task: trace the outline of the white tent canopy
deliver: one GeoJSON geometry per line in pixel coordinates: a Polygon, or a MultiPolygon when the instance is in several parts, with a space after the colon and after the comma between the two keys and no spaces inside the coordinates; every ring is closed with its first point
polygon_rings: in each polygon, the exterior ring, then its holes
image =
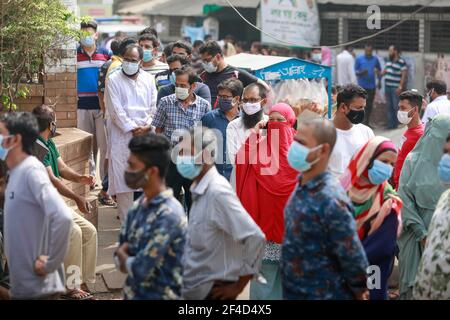
{"type": "Polygon", "coordinates": [[[269,56],[248,54],[246,53],[242,53],[224,58],[228,64],[237,68],[248,69],[252,71],[259,70],[270,66],[279,63],[292,59],[292,57],[269,56]]]}

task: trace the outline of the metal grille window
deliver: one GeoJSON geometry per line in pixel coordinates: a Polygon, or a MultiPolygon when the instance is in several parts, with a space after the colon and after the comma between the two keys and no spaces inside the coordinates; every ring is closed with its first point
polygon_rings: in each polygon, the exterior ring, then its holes
{"type": "Polygon", "coordinates": [[[446,52],[450,52],[450,21],[430,21],[429,24],[430,40],[429,44],[430,52],[439,52],[437,53],[446,52]]]}
{"type": "Polygon", "coordinates": [[[324,46],[330,46],[334,45],[338,43],[339,33],[338,27],[339,23],[339,19],[322,19],[321,22],[321,39],[320,44],[324,46]]]}
{"type": "MultiPolygon", "coordinates": [[[[370,42],[374,43],[374,48],[379,49],[387,49],[391,44],[395,44],[401,51],[419,51],[419,20],[413,20],[411,21],[406,21],[395,28],[371,39],[370,42]]],[[[371,30],[367,28],[366,20],[358,19],[349,19],[347,27],[348,33],[348,40],[350,41],[358,39],[365,36],[372,35],[380,30],[371,30]]],[[[381,20],[381,30],[389,27],[398,22],[394,20],[381,20]]],[[[365,43],[364,41],[354,44],[354,48],[363,48],[365,43]]]]}
{"type": "Polygon", "coordinates": [[[174,16],[172,17],[170,17],[169,30],[169,36],[175,36],[179,37],[181,34],[182,22],[183,18],[182,17],[174,16]]]}

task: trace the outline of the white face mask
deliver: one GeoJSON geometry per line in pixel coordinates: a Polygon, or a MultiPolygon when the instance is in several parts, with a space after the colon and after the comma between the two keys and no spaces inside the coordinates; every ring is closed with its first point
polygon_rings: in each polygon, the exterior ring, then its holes
{"type": "Polygon", "coordinates": [[[255,114],[261,110],[261,102],[256,102],[258,103],[244,103],[242,107],[244,112],[248,115],[252,115],[255,114]]]}
{"type": "Polygon", "coordinates": [[[189,89],[187,88],[176,87],[175,90],[175,92],[177,99],[184,101],[185,100],[189,97],[189,89]]]}
{"type": "Polygon", "coordinates": [[[134,75],[139,71],[140,66],[138,62],[134,62],[124,61],[122,63],[122,69],[125,74],[129,76],[133,76],[134,75]]]}
{"type": "Polygon", "coordinates": [[[402,124],[409,124],[411,121],[412,119],[413,118],[408,116],[409,112],[410,111],[401,111],[399,110],[397,114],[398,121],[402,124]]]}
{"type": "Polygon", "coordinates": [[[202,65],[204,69],[207,73],[212,73],[216,72],[218,67],[214,65],[212,61],[211,61],[207,63],[204,63],[203,61],[202,65]]]}

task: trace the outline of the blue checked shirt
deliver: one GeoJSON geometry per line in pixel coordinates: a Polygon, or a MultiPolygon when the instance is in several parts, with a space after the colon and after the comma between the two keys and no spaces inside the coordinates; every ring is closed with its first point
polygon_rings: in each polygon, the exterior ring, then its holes
{"type": "Polygon", "coordinates": [[[163,129],[163,133],[168,139],[174,143],[178,143],[178,136],[176,135],[172,136],[175,130],[188,130],[198,124],[204,115],[211,110],[209,102],[202,98],[194,94],[195,98],[194,102],[186,108],[182,106],[181,102],[177,99],[175,94],[165,97],[161,100],[151,126],[163,129]]]}

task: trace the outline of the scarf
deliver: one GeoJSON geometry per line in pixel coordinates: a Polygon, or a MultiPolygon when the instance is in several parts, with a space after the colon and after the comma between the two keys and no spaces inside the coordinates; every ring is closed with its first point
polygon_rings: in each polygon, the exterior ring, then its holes
{"type": "Polygon", "coordinates": [[[376,231],[382,224],[385,218],[392,212],[396,214],[399,220],[399,226],[398,233],[401,229],[400,214],[403,203],[392,187],[387,181],[379,185],[375,185],[371,184],[368,178],[368,171],[372,166],[375,159],[384,152],[391,151],[397,152],[394,144],[389,140],[383,137],[374,137],[355,154],[350,163],[347,170],[341,177],[341,183],[347,192],[355,207],[355,217],[358,234],[361,240],[376,231]]]}

